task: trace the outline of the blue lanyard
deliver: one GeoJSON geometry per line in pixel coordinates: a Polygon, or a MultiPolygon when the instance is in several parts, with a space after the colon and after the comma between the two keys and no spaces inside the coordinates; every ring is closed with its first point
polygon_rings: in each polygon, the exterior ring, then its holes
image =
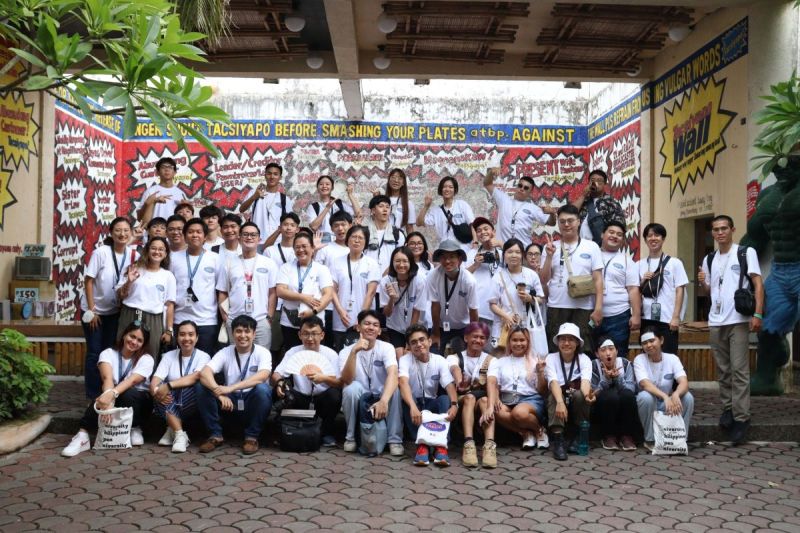
{"type": "Polygon", "coordinates": [[[185,256],[186,258],[187,269],[189,277],[189,287],[191,288],[193,283],[193,279],[202,260],[205,250],[202,251],[193,269],[191,268],[190,264],[189,253],[187,249],[185,256]]]}
{"type": "Polygon", "coordinates": [[[178,349],[178,362],[181,378],[187,373],[191,372],[192,366],[193,361],[197,350],[196,351],[196,347],[193,351],[188,363],[184,369],[182,365],[182,361],[183,357],[178,349]]]}
{"type": "Polygon", "coordinates": [[[112,259],[114,264],[115,272],[115,285],[118,284],[121,274],[124,268],[127,257],[127,248],[123,251],[121,263],[117,265],[116,253],[112,245],[111,247],[112,259]]]}
{"type": "Polygon", "coordinates": [[[117,384],[121,383],[126,376],[127,376],[131,369],[133,361],[129,361],[128,365],[123,372],[123,359],[121,354],[118,350],[118,380],[117,384]]]}
{"type": "Polygon", "coordinates": [[[303,285],[306,278],[313,265],[313,260],[305,270],[301,278],[300,270],[300,266],[298,262],[296,266],[297,270],[298,282],[298,292],[301,293],[303,292],[303,285]]]}
{"type": "MultiPolygon", "coordinates": [[[[240,373],[240,377],[239,382],[245,381],[244,380],[248,370],[250,360],[254,352],[255,346],[254,344],[243,368],[239,358],[239,353],[234,346],[234,353],[236,361],[239,366],[240,373]]],[[[237,391],[237,398],[244,398],[244,393],[241,391],[237,391]]]]}

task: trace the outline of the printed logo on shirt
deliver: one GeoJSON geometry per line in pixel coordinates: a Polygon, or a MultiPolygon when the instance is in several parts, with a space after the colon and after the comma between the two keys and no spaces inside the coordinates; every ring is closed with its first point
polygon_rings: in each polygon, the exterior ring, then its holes
{"type": "Polygon", "coordinates": [[[459,222],[463,221],[463,214],[459,213],[454,213],[453,216],[454,221],[459,221],[459,222]]]}
{"type": "Polygon", "coordinates": [[[583,253],[579,255],[581,256],[580,257],[584,259],[591,259],[591,255],[587,253],[583,253]]]}
{"type": "Polygon", "coordinates": [[[260,267],[256,269],[257,272],[262,273],[268,273],[268,269],[263,267],[260,267]]]}
{"type": "Polygon", "coordinates": [[[384,367],[384,362],[380,360],[375,360],[373,364],[374,364],[375,367],[384,367]]]}
{"type": "Polygon", "coordinates": [[[361,274],[360,272],[360,277],[364,278],[362,279],[367,279],[368,277],[368,272],[362,272],[361,274]]]}
{"type": "Polygon", "coordinates": [[[460,297],[465,298],[467,295],[467,291],[458,291],[458,293],[460,297]]]}
{"type": "Polygon", "coordinates": [[[527,208],[522,209],[523,213],[527,214],[531,214],[531,210],[527,208]]]}
{"type": "Polygon", "coordinates": [[[156,285],[157,290],[161,292],[165,292],[165,287],[163,285],[159,284],[156,285]]]}
{"type": "Polygon", "coordinates": [[[434,381],[440,381],[440,376],[438,375],[433,375],[432,377],[431,375],[431,380],[434,381]]]}
{"type": "Polygon", "coordinates": [[[613,266],[618,269],[623,270],[625,266],[619,263],[614,263],[613,266]]]}
{"type": "Polygon", "coordinates": [[[664,375],[663,380],[666,381],[671,381],[674,379],[674,375],[675,374],[672,373],[664,375]]]}
{"type": "Polygon", "coordinates": [[[731,266],[731,270],[738,275],[740,272],[740,266],[737,264],[731,266]]]}
{"type": "Polygon", "coordinates": [[[210,273],[214,273],[214,269],[212,267],[208,266],[204,268],[205,272],[210,273]]]}
{"type": "Polygon", "coordinates": [[[252,366],[248,368],[249,372],[256,373],[258,370],[258,366],[252,366]]]}

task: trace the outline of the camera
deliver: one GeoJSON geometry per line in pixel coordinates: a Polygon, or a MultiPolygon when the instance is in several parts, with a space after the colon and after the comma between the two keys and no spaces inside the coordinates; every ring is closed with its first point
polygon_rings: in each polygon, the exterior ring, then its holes
{"type": "Polygon", "coordinates": [[[495,253],[490,251],[491,252],[484,252],[481,254],[483,258],[483,262],[486,264],[493,264],[497,262],[497,259],[495,253]]]}

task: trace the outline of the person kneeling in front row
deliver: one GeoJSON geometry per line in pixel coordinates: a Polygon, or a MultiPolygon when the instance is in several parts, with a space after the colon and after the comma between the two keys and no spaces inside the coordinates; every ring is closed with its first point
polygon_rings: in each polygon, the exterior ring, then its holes
{"type": "Polygon", "coordinates": [[[254,343],[257,321],[248,315],[240,315],[234,319],[231,325],[234,343],[218,351],[201,372],[200,380],[204,387],[199,390],[197,402],[203,421],[209,433],[209,437],[200,447],[200,452],[206,453],[212,451],[224,442],[220,420],[220,409],[238,418],[245,427],[244,454],[253,454],[259,449],[258,440],[271,407],[271,389],[267,382],[272,368],[272,360],[270,351],[254,343]],[[217,385],[213,374],[224,372],[226,385],[217,385]]]}

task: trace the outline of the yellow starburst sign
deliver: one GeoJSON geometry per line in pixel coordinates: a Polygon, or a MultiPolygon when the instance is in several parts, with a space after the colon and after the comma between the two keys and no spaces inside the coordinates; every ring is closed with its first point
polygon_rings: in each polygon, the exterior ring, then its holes
{"type": "Polygon", "coordinates": [[[27,104],[23,95],[12,93],[0,98],[0,151],[2,151],[2,162],[4,166],[12,165],[17,170],[22,163],[28,168],[31,154],[37,155],[35,137],[39,127],[33,119],[34,104],[27,104]]]}
{"type": "Polygon", "coordinates": [[[0,169],[0,230],[4,229],[5,213],[6,208],[16,203],[18,201],[9,188],[12,172],[8,170],[0,169]]]}
{"type": "Polygon", "coordinates": [[[679,186],[683,193],[691,180],[693,184],[698,178],[702,178],[707,170],[713,171],[718,154],[727,148],[723,134],[737,113],[721,108],[726,80],[721,80],[718,84],[713,76],[687,90],[680,101],[676,100],[671,109],[665,108],[665,125],[661,132],[663,140],[660,152],[664,159],[660,177],[670,178],[670,196],[674,194],[679,186]]]}

